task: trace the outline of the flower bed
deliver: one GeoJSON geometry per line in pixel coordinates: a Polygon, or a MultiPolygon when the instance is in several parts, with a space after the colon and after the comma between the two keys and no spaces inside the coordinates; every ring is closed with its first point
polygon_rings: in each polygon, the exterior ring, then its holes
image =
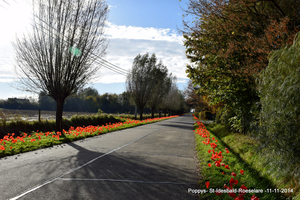
{"type": "Polygon", "coordinates": [[[61,132],[43,132],[37,131],[31,134],[23,133],[19,136],[15,137],[15,133],[9,133],[3,137],[0,141],[0,158],[8,155],[12,155],[20,153],[34,150],[51,146],[84,138],[98,135],[117,130],[119,130],[136,126],[160,121],[176,117],[179,115],[174,116],[166,117],[149,119],[141,120],[133,120],[129,118],[125,119],[121,117],[122,122],[114,123],[107,123],[101,126],[91,126],[75,127],[70,127],[69,130],[63,130],[61,134],[61,132]]]}
{"type": "MultiPolygon", "coordinates": [[[[230,154],[228,148],[224,148],[225,155],[222,150],[218,152],[216,149],[218,146],[218,141],[215,137],[211,137],[210,133],[207,130],[205,126],[201,121],[197,121],[198,128],[195,130],[195,134],[200,135],[204,140],[201,142],[205,145],[210,146],[207,153],[211,155],[211,162],[207,164],[210,168],[214,167],[219,168],[218,170],[224,177],[228,177],[229,180],[224,183],[223,188],[217,188],[210,190],[209,189],[210,193],[214,192],[216,196],[227,195],[231,198],[233,198],[236,200],[241,200],[245,199],[245,196],[249,196],[251,195],[250,200],[258,200],[259,198],[255,196],[255,194],[250,194],[253,193],[259,192],[262,190],[257,190],[252,188],[248,189],[246,185],[242,183],[238,188],[239,181],[239,177],[244,176],[244,170],[240,169],[238,172],[231,169],[230,164],[226,163],[225,158],[227,154],[230,154]]],[[[205,183],[207,189],[211,188],[210,187],[211,183],[208,179],[205,183]]],[[[194,116],[194,119],[198,120],[198,118],[194,116]]]]}

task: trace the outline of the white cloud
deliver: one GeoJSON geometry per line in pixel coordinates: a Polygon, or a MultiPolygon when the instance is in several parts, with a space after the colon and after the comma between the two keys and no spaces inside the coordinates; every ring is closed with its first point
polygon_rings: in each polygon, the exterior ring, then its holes
{"type": "MultiPolygon", "coordinates": [[[[132,63],[135,57],[139,54],[144,54],[148,52],[150,54],[155,53],[158,59],[162,60],[172,74],[177,76],[179,82],[185,82],[187,79],[185,72],[187,61],[185,54],[185,50],[182,42],[183,38],[182,36],[169,29],[157,29],[152,27],[148,28],[127,26],[119,26],[109,23],[107,30],[107,35],[109,35],[110,43],[105,59],[122,68],[128,70],[132,67],[132,63]]],[[[118,74],[107,69],[103,68],[99,73],[101,77],[98,81],[102,83],[125,82],[126,77],[118,74]]]]}
{"type": "MultiPolygon", "coordinates": [[[[110,23],[107,24],[106,34],[110,41],[110,45],[107,51],[107,55],[104,59],[128,71],[132,67],[132,63],[134,59],[139,53],[144,55],[147,51],[150,54],[155,53],[158,59],[162,60],[172,74],[177,76],[179,82],[184,82],[187,78],[185,72],[186,65],[188,62],[185,55],[185,50],[183,46],[183,37],[174,30],[168,29],[160,29],[152,27],[146,27],[120,26],[110,23]]],[[[1,19],[11,19],[9,20],[0,20],[0,27],[6,27],[4,31],[0,32],[0,82],[12,82],[15,75],[13,67],[14,59],[14,50],[12,47],[11,43],[14,39],[17,32],[19,37],[22,33],[26,33],[31,29],[30,20],[30,10],[20,3],[21,7],[12,7],[7,11],[0,10],[0,15],[1,19]]],[[[94,83],[122,83],[126,81],[126,76],[121,75],[102,67],[97,74],[98,78],[92,81],[94,83]]]]}
{"type": "Polygon", "coordinates": [[[13,82],[17,80],[14,78],[6,78],[0,77],[0,82],[13,82]]]}
{"type": "Polygon", "coordinates": [[[144,27],[123,26],[118,26],[108,22],[107,24],[107,28],[106,33],[109,37],[109,38],[120,39],[128,39],[149,40],[155,41],[159,40],[162,41],[177,42],[181,44],[182,44],[183,37],[178,35],[175,30],[167,29],[159,29],[151,27],[143,28],[144,27]]]}
{"type": "Polygon", "coordinates": [[[12,80],[7,79],[3,79],[3,77],[14,77],[15,75],[13,66],[14,64],[14,50],[12,46],[12,42],[14,41],[16,36],[20,36],[28,31],[26,30],[30,28],[31,19],[30,21],[31,13],[31,9],[28,3],[19,0],[18,2],[13,1],[9,1],[11,5],[5,4],[5,7],[0,7],[0,27],[4,28],[0,33],[0,82],[12,82],[12,80]]]}
{"type": "Polygon", "coordinates": [[[109,10],[110,9],[113,8],[117,8],[117,6],[112,5],[108,5],[109,10]]]}

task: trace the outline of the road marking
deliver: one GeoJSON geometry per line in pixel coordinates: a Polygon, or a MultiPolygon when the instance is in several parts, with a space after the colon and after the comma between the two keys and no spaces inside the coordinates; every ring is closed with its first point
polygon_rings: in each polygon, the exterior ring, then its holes
{"type": "Polygon", "coordinates": [[[87,165],[103,157],[112,153],[129,145],[135,142],[148,136],[149,135],[162,129],[161,127],[160,129],[159,129],[148,134],[142,137],[137,139],[137,140],[132,141],[122,146],[112,150],[102,155],[97,157],[82,165],[78,167],[74,168],[63,174],[55,178],[49,180],[40,185],[37,186],[19,195],[10,199],[11,200],[16,200],[23,196],[44,186],[57,180],[66,175],[78,170],[87,165]]]}
{"type": "Polygon", "coordinates": [[[120,153],[132,154],[136,155],[140,155],[155,156],[165,156],[172,157],[187,158],[194,158],[194,156],[177,155],[163,154],[155,154],[145,153],[135,152],[123,151],[120,153]]]}
{"type": "Polygon", "coordinates": [[[185,185],[196,184],[194,183],[188,183],[172,182],[164,182],[148,181],[131,180],[127,180],[111,179],[92,179],[76,178],[60,178],[57,180],[68,181],[105,181],[118,182],[122,182],[139,183],[156,184],[172,184],[181,185],[185,185]]]}

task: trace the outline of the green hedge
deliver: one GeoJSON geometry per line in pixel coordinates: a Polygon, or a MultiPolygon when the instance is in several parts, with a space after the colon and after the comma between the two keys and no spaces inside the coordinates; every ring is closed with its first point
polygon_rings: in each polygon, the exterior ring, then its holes
{"type": "MultiPolygon", "coordinates": [[[[54,131],[56,126],[55,121],[56,120],[41,120],[41,122],[35,121],[29,121],[23,120],[19,118],[13,121],[12,121],[5,124],[1,124],[0,129],[0,138],[2,138],[8,133],[14,133],[17,137],[21,132],[25,132],[29,134],[33,131],[54,131]]],[[[75,115],[70,118],[72,119],[69,119],[63,118],[63,129],[68,129],[72,126],[75,127],[79,126],[98,125],[103,125],[110,122],[113,123],[120,122],[121,120],[117,118],[116,118],[112,115],[103,114],[99,115],[95,114],[97,115],[78,115],[80,116],[75,115]]]]}

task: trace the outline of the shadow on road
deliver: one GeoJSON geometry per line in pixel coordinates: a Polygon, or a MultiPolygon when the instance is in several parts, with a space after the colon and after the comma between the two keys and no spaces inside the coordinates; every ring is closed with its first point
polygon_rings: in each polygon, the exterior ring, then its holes
{"type": "MultiPolygon", "coordinates": [[[[101,150],[101,145],[99,142],[99,148],[95,147],[91,150],[82,147],[80,141],[67,143],[63,145],[73,147],[75,151],[79,152],[75,155],[66,157],[52,161],[43,164],[45,170],[49,171],[48,177],[58,176],[51,172],[58,169],[64,173],[73,168],[75,170],[46,185],[25,195],[22,199],[77,199],[129,199],[199,199],[195,196],[188,193],[188,188],[199,189],[198,182],[199,178],[196,172],[196,164],[192,170],[190,165],[185,165],[195,158],[187,157],[182,157],[162,154],[158,155],[152,154],[148,154],[147,149],[142,151],[137,150],[134,145],[130,145],[125,148],[106,155],[96,151],[106,152],[107,150],[101,150]],[[59,163],[70,163],[67,165],[59,165],[59,163]]],[[[193,123],[190,116],[182,116],[180,122],[170,120],[171,126],[161,122],[160,125],[183,129],[190,131],[193,123]]],[[[144,141],[138,144],[144,146],[144,141]]],[[[178,133],[181,135],[182,131],[178,133]]]]}
{"type": "MultiPolygon", "coordinates": [[[[198,188],[197,181],[195,181],[195,175],[196,174],[184,169],[178,169],[176,165],[168,164],[163,164],[163,161],[156,158],[150,158],[146,156],[140,156],[114,152],[114,153],[104,156],[78,170],[64,176],[54,184],[48,185],[44,188],[49,192],[58,189],[62,199],[195,199],[195,196],[187,193],[188,188],[198,188]]],[[[80,160],[92,159],[104,155],[86,149],[73,143],[67,143],[71,146],[78,150],[77,159],[80,165],[80,160]]]]}
{"type": "Polygon", "coordinates": [[[194,127],[195,122],[192,117],[192,115],[182,115],[184,116],[180,116],[180,121],[173,121],[166,124],[162,124],[160,125],[165,126],[173,128],[177,128],[184,129],[190,131],[188,130],[193,130],[193,125],[194,127]]]}

